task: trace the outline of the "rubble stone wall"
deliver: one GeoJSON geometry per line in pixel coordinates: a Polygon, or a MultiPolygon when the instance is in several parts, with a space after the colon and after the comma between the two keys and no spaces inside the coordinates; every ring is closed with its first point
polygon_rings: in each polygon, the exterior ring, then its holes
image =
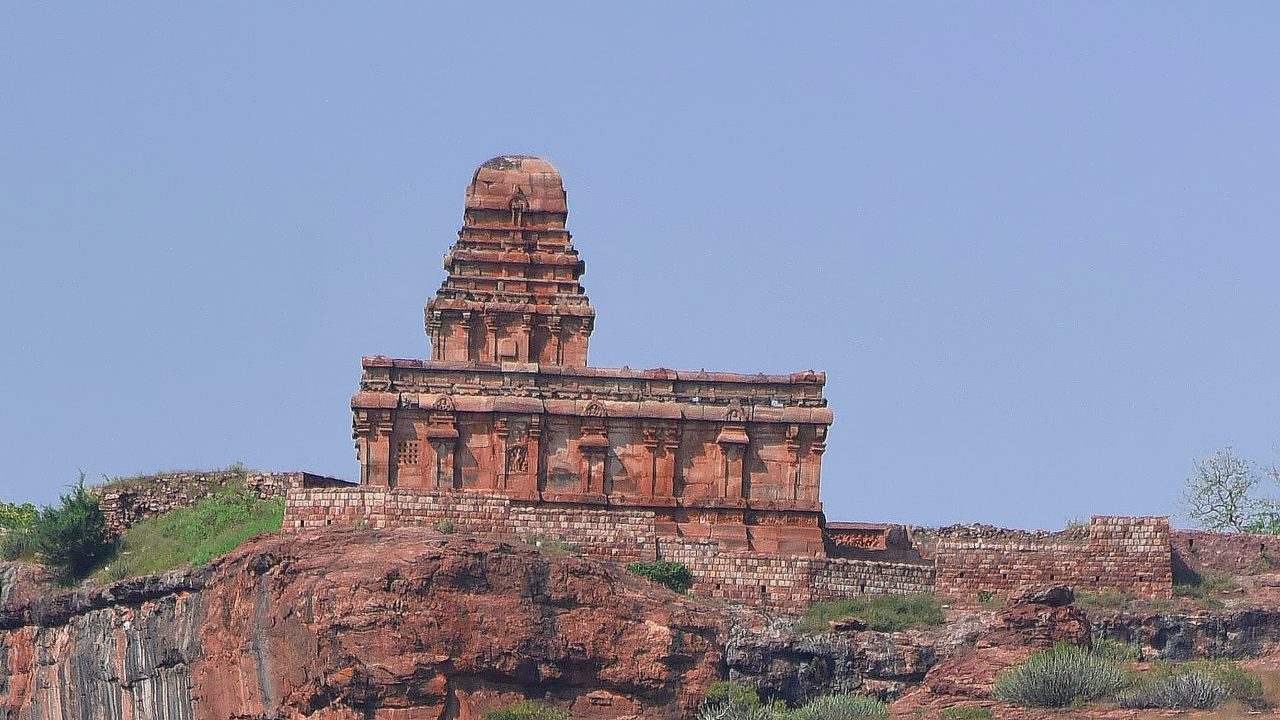
{"type": "Polygon", "coordinates": [[[348,527],[365,525],[376,528],[410,525],[438,526],[459,533],[519,538],[532,543],[567,542],[591,556],[623,562],[655,559],[654,512],[642,510],[567,509],[543,507],[496,495],[464,491],[409,491],[372,487],[346,489],[291,489],[288,494],[283,528],[285,532],[302,532],[334,525],[348,527]]]}
{"type": "Polygon", "coordinates": [[[242,482],[248,491],[261,499],[284,498],[291,487],[340,487],[353,485],[345,481],[303,472],[266,472],[232,469],[202,472],[168,472],[130,478],[115,479],[105,484],[88,488],[89,492],[98,498],[100,507],[104,514],[108,532],[113,536],[117,536],[138,521],[194,504],[200,500],[209,497],[213,490],[228,482],[242,482]]]}
{"type": "Polygon", "coordinates": [[[1194,571],[1208,571],[1241,575],[1273,572],[1280,567],[1280,536],[1264,534],[1177,529],[1170,532],[1175,564],[1194,571]]]}
{"type": "Polygon", "coordinates": [[[980,591],[1009,592],[1028,584],[1050,582],[1068,584],[1078,590],[1114,589],[1152,598],[1166,598],[1172,596],[1172,562],[1168,519],[1163,517],[1132,517],[1094,516],[1087,527],[1056,533],[1032,532],[990,528],[969,529],[944,529],[938,533],[934,547],[937,593],[955,596],[966,596],[980,591]]]}

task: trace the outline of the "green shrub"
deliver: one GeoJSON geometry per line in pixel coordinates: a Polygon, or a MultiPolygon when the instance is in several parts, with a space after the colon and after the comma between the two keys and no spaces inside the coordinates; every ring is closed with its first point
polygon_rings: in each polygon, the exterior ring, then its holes
{"type": "Polygon", "coordinates": [[[989,590],[978,590],[976,594],[977,601],[982,604],[989,604],[993,603],[996,597],[995,593],[989,590]]]}
{"type": "Polygon", "coordinates": [[[954,706],[940,709],[939,716],[940,720],[990,720],[993,716],[991,709],[986,707],[976,706],[954,706]]]}
{"type": "Polygon", "coordinates": [[[1224,603],[1220,598],[1213,596],[1209,590],[1202,584],[1175,584],[1173,587],[1173,593],[1175,597],[1179,597],[1188,598],[1193,600],[1202,607],[1209,609],[1220,609],[1224,607],[1224,603]]]}
{"type": "Polygon", "coordinates": [[[863,718],[883,718],[889,716],[886,704],[870,697],[850,694],[833,694],[815,698],[800,708],[781,714],[785,720],[851,720],[863,718]]]}
{"type": "Polygon", "coordinates": [[[1261,679],[1243,668],[1237,663],[1227,660],[1197,660],[1182,664],[1180,668],[1187,672],[1198,672],[1206,674],[1224,685],[1229,697],[1253,705],[1263,702],[1264,690],[1261,679]]]}
{"type": "Polygon", "coordinates": [[[1140,653],[1133,647],[1120,641],[1096,635],[1092,640],[1092,654],[1121,663],[1140,660],[1140,653]]]}
{"type": "Polygon", "coordinates": [[[632,573],[663,585],[678,593],[686,593],[692,587],[693,579],[691,572],[683,563],[660,560],[649,562],[634,562],[627,565],[626,569],[632,573]]]}
{"type": "Polygon", "coordinates": [[[1223,683],[1208,673],[1197,670],[1191,670],[1161,676],[1140,684],[1134,689],[1124,693],[1117,698],[1117,703],[1123,708],[1174,708],[1207,709],[1217,707],[1228,695],[1228,689],[1223,683]]]}
{"type": "Polygon", "coordinates": [[[25,529],[33,523],[37,515],[36,507],[30,503],[17,504],[0,501],[0,528],[9,529],[25,529]]]}
{"type": "Polygon", "coordinates": [[[248,491],[239,482],[230,482],[214,489],[210,496],[189,507],[177,509],[136,523],[121,536],[118,555],[103,572],[102,579],[112,579],[156,573],[184,564],[200,565],[233,549],[250,537],[263,533],[279,531],[282,523],[284,506],[283,499],[260,499],[248,491]]]}
{"type": "Polygon", "coordinates": [[[1104,610],[1118,610],[1126,607],[1133,601],[1133,596],[1128,593],[1111,589],[1103,589],[1095,591],[1083,591],[1076,593],[1076,605],[1082,607],[1086,612],[1104,610]]]}
{"type": "Polygon", "coordinates": [[[700,708],[695,720],[777,720],[778,715],[772,708],[763,706],[751,707],[746,707],[729,704],[708,704],[704,703],[700,708]]]}
{"type": "Polygon", "coordinates": [[[833,621],[852,616],[856,616],[866,622],[869,629],[884,632],[895,632],[914,626],[937,626],[944,622],[941,603],[936,596],[929,594],[899,595],[881,595],[859,596],[815,603],[807,609],[801,621],[801,628],[808,632],[826,632],[833,621]]]}
{"type": "Polygon", "coordinates": [[[1073,645],[1060,644],[1050,649],[1033,654],[1025,662],[1006,671],[997,678],[992,690],[993,697],[1029,707],[1063,707],[1074,703],[1091,701],[1114,693],[1125,684],[1126,677],[1120,663],[1073,645]]]}
{"type": "Polygon", "coordinates": [[[713,683],[709,686],[704,695],[703,704],[712,706],[733,705],[740,707],[759,707],[761,702],[757,692],[754,688],[733,681],[721,680],[713,683]]]}
{"type": "Polygon", "coordinates": [[[453,521],[447,518],[444,518],[437,521],[433,524],[433,528],[438,532],[445,534],[451,534],[454,532],[455,528],[453,521]]]}
{"type": "Polygon", "coordinates": [[[0,542],[0,557],[7,561],[24,560],[32,560],[36,559],[33,537],[30,526],[23,528],[14,528],[6,530],[0,542]]]}
{"type": "Polygon", "coordinates": [[[64,584],[70,584],[84,577],[112,553],[113,546],[105,537],[105,518],[99,506],[98,500],[85,489],[83,473],[78,483],[66,494],[61,497],[58,505],[45,507],[37,515],[30,528],[30,544],[40,562],[50,568],[57,580],[64,584]]]}
{"type": "Polygon", "coordinates": [[[487,710],[482,713],[482,720],[567,720],[570,716],[568,712],[531,700],[524,700],[495,709],[487,710]]]}

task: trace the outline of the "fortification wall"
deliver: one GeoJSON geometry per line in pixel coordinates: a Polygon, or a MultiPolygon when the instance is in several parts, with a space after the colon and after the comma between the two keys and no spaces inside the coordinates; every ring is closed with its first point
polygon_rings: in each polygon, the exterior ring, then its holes
{"type": "Polygon", "coordinates": [[[1273,572],[1280,567],[1280,536],[1263,534],[1176,529],[1171,531],[1171,538],[1175,567],[1196,572],[1206,571],[1242,575],[1273,572]]]}
{"type": "Polygon", "coordinates": [[[497,495],[465,491],[410,491],[363,486],[344,489],[289,489],[283,527],[286,532],[299,532],[331,526],[353,527],[363,524],[373,527],[408,525],[433,526],[448,520],[454,531],[469,534],[520,538],[528,542],[561,541],[571,543],[589,555],[622,562],[655,559],[654,512],[641,510],[571,509],[542,507],[497,495]]]}
{"type": "Polygon", "coordinates": [[[117,478],[105,484],[87,488],[97,498],[104,514],[108,533],[117,536],[138,521],[191,505],[210,496],[213,490],[229,482],[242,482],[248,491],[261,499],[284,498],[291,487],[345,487],[353,485],[345,481],[303,472],[265,472],[229,469],[203,472],[168,472],[130,478],[117,478]]]}
{"type": "Polygon", "coordinates": [[[1168,519],[1163,517],[1130,517],[1094,516],[1086,528],[1055,533],[1031,532],[984,527],[974,528],[948,528],[938,531],[932,554],[936,567],[936,591],[959,598],[979,591],[1010,592],[1028,584],[1051,582],[1067,584],[1078,590],[1114,589],[1154,598],[1172,597],[1172,562],[1168,519]]]}
{"type": "Polygon", "coordinates": [[[794,556],[779,556],[746,551],[722,550],[718,542],[661,537],[656,540],[661,559],[684,563],[694,576],[693,592],[697,595],[766,607],[786,612],[800,612],[814,602],[857,594],[907,594],[932,592],[934,588],[932,565],[794,556]]]}
{"type": "Polygon", "coordinates": [[[653,510],[539,505],[532,501],[467,490],[410,490],[362,486],[338,489],[293,487],[288,490],[284,526],[285,532],[301,532],[333,526],[435,525],[447,520],[456,532],[503,537],[567,542],[591,556],[622,562],[660,558],[684,563],[694,576],[694,594],[795,613],[818,601],[859,594],[905,594],[931,592],[969,598],[979,591],[1010,592],[1029,584],[1064,583],[1081,590],[1116,589],[1150,597],[1169,597],[1173,593],[1169,527],[1165,518],[1095,516],[1087,526],[1056,533],[1019,531],[981,526],[960,526],[933,531],[928,539],[934,561],[904,562],[891,559],[820,557],[759,552],[728,547],[715,540],[672,536],[670,528],[659,535],[653,510]]]}

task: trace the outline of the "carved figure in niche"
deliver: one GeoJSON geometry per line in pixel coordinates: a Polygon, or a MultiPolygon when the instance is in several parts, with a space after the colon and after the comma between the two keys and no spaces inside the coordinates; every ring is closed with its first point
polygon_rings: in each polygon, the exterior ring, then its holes
{"type": "Polygon", "coordinates": [[[517,445],[507,449],[506,468],[508,472],[522,473],[527,471],[527,452],[525,446],[521,445],[517,445]]]}
{"type": "Polygon", "coordinates": [[[588,417],[595,417],[600,418],[605,417],[604,407],[598,402],[592,401],[585,409],[584,415],[588,417]]]}
{"type": "Polygon", "coordinates": [[[739,407],[735,401],[726,412],[725,421],[731,423],[740,423],[745,421],[745,415],[741,407],[739,407]]]}
{"type": "Polygon", "coordinates": [[[449,396],[442,396],[436,400],[433,405],[434,410],[442,412],[453,412],[455,408],[453,402],[449,396]]]}

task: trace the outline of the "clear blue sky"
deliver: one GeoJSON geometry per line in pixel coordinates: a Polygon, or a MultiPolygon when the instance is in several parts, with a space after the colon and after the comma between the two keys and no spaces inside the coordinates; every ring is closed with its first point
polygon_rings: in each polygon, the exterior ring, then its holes
{"type": "Polygon", "coordinates": [[[592,364],[750,371],[826,370],[835,421],[824,466],[823,499],[831,518],[936,523],[971,521],[1046,528],[1089,513],[1172,513],[1192,461],[1227,443],[1260,463],[1280,460],[1280,287],[1280,5],[1271,2],[685,4],[616,3],[338,4],[336,3],[5,3],[0,9],[0,391],[0,497],[48,503],[83,469],[91,476],[244,463],[354,477],[348,404],[363,354],[427,356],[421,306],[442,280],[441,259],[460,225],[463,190],[475,165],[498,153],[545,154],[561,169],[570,196],[570,226],[588,267],[584,282],[598,312],[592,364]]]}

